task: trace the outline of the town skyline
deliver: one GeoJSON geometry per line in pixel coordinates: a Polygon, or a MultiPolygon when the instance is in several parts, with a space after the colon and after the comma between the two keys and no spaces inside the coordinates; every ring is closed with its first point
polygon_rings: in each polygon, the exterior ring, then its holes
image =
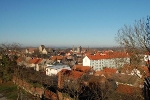
{"type": "Polygon", "coordinates": [[[46,46],[61,47],[72,47],[73,45],[76,47],[80,46],[85,47],[110,47],[119,46],[115,40],[116,35],[118,30],[124,26],[124,24],[129,25],[133,25],[135,20],[139,20],[143,18],[146,18],[149,13],[147,9],[150,9],[149,5],[150,1],[143,1],[137,0],[136,2],[133,0],[121,1],[115,0],[117,1],[100,1],[96,0],[94,1],[86,0],[78,1],[80,0],[72,1],[67,0],[63,1],[59,0],[55,1],[48,1],[32,0],[34,1],[26,0],[21,1],[17,0],[12,1],[10,0],[6,0],[4,1],[0,1],[0,28],[1,26],[0,35],[0,43],[19,43],[23,46],[32,46],[37,47],[42,44],[46,46]]]}
{"type": "MultiPolygon", "coordinates": [[[[12,49],[8,49],[6,44],[6,48],[1,48],[0,60],[0,64],[1,68],[0,72],[6,71],[7,73],[1,75],[0,79],[1,84],[7,84],[3,82],[12,82],[12,86],[18,86],[31,95],[29,98],[35,97],[37,98],[41,98],[45,100],[58,100],[54,98],[60,98],[67,97],[64,95],[58,95],[66,93],[67,95],[68,100],[72,100],[72,98],[78,98],[78,100],[84,100],[88,98],[95,97],[101,100],[102,95],[100,93],[101,92],[105,94],[105,98],[114,100],[119,98],[124,99],[128,98],[133,100],[134,99],[138,99],[142,100],[145,98],[149,98],[148,91],[148,86],[144,84],[148,81],[144,81],[145,78],[150,76],[149,70],[146,63],[150,57],[146,57],[150,55],[144,53],[138,54],[142,56],[135,59],[141,59],[132,61],[130,53],[122,51],[119,49],[114,51],[109,49],[107,50],[86,50],[79,46],[75,51],[75,48],[71,49],[65,49],[63,50],[59,49],[47,48],[43,45],[41,45],[37,48],[30,48],[16,49],[16,45],[12,45],[12,49]],[[78,88],[73,88],[77,86],[78,87],[84,87],[78,90],[78,88]],[[137,68],[131,66],[138,65],[137,68]],[[9,77],[5,78],[6,74],[9,77]],[[131,63],[138,61],[138,63],[131,63]],[[59,94],[56,92],[54,91],[59,91],[59,94]],[[48,94],[53,93],[52,96],[48,94]],[[96,97],[97,93],[100,94],[96,97]],[[93,87],[94,84],[97,87],[93,87]],[[11,65],[8,66],[9,62],[11,65]],[[76,95],[76,93],[79,94],[81,95],[76,95]],[[144,88],[146,90],[143,92],[144,88]]],[[[17,94],[15,98],[19,97],[22,98],[28,98],[28,94],[23,94],[23,96],[20,96],[20,93],[16,92],[17,94]]],[[[4,93],[14,94],[16,93],[8,90],[4,93]]],[[[19,89],[14,87],[13,91],[17,91],[19,89]]],[[[2,90],[1,89],[0,94],[2,90]]]]}

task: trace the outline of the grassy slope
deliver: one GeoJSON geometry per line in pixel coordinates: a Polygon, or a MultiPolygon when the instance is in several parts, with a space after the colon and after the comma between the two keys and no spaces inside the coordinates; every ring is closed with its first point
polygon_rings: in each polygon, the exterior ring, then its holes
{"type": "Polygon", "coordinates": [[[0,93],[2,94],[10,100],[16,100],[17,98],[17,86],[15,85],[11,82],[6,82],[8,83],[0,84],[0,93]]]}
{"type": "MultiPolygon", "coordinates": [[[[0,85],[0,94],[3,94],[4,97],[7,97],[8,100],[17,100],[18,94],[18,92],[17,85],[13,84],[12,80],[11,82],[10,80],[9,82],[1,84],[0,85]]],[[[41,98],[35,97],[29,93],[28,93],[25,91],[21,89],[23,96],[23,98],[28,98],[28,100],[41,100],[39,99],[41,98]]]]}

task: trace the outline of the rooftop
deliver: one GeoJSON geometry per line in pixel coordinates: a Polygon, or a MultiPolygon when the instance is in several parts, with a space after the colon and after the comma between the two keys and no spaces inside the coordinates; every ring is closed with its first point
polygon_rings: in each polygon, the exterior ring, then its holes
{"type": "Polygon", "coordinates": [[[58,74],[58,75],[62,74],[60,75],[68,76],[68,78],[73,79],[77,79],[81,77],[84,73],[82,72],[72,70],[62,69],[58,74]]]}
{"type": "Polygon", "coordinates": [[[38,64],[44,59],[40,58],[31,58],[29,61],[30,65],[31,63],[36,64],[38,64]]]}
{"type": "Polygon", "coordinates": [[[137,78],[139,77],[134,75],[130,75],[117,73],[112,75],[114,76],[113,77],[116,82],[127,84],[134,85],[136,85],[137,82],[139,78],[137,78]]]}
{"type": "Polygon", "coordinates": [[[88,58],[92,60],[106,59],[117,58],[125,58],[130,56],[126,53],[124,52],[111,52],[109,53],[97,55],[87,55],[88,58]]]}
{"type": "Polygon", "coordinates": [[[59,65],[55,65],[47,66],[47,68],[54,69],[66,69],[71,70],[71,69],[68,65],[58,64],[59,65]]]}
{"type": "Polygon", "coordinates": [[[52,55],[51,60],[62,60],[63,58],[63,56],[53,56],[52,55]]]}
{"type": "Polygon", "coordinates": [[[84,72],[88,72],[92,69],[90,68],[92,67],[88,66],[76,65],[71,68],[74,70],[84,72]]]}
{"type": "Polygon", "coordinates": [[[139,88],[127,85],[119,84],[117,90],[116,91],[120,93],[124,93],[129,94],[135,93],[139,88]]]}

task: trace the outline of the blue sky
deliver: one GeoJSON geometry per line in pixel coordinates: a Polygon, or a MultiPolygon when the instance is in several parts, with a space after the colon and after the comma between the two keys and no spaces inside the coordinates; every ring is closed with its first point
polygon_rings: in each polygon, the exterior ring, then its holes
{"type": "Polygon", "coordinates": [[[142,18],[146,18],[150,13],[150,0],[0,0],[0,43],[5,43],[3,42],[11,43],[13,42],[22,44],[22,46],[38,46],[42,44],[46,46],[68,46],[72,47],[73,46],[92,47],[103,47],[114,46],[119,45],[115,41],[115,37],[119,29],[125,25],[123,24],[129,25],[133,25],[134,21],[142,18]]]}

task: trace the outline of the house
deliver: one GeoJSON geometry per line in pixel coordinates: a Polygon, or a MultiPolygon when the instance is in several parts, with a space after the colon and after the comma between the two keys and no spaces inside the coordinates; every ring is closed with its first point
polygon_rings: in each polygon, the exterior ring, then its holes
{"type": "Polygon", "coordinates": [[[116,74],[112,74],[113,79],[116,81],[117,85],[122,84],[126,84],[127,85],[136,87],[140,87],[140,85],[141,85],[139,81],[140,81],[140,78],[138,76],[134,75],[129,75],[125,74],[115,73],[116,74]]]}
{"type": "Polygon", "coordinates": [[[71,81],[77,82],[75,81],[78,80],[83,74],[84,76],[84,72],[75,71],[73,70],[63,69],[57,74],[58,78],[58,88],[62,89],[62,87],[63,89],[65,84],[66,86],[65,82],[67,82],[67,83],[71,81]]]}
{"type": "Polygon", "coordinates": [[[66,59],[66,61],[70,62],[73,61],[74,57],[73,59],[73,56],[67,56],[66,59]]]}
{"type": "Polygon", "coordinates": [[[58,55],[65,56],[66,53],[63,51],[59,51],[58,55]]]}
{"type": "Polygon", "coordinates": [[[118,73],[116,69],[112,68],[104,68],[103,70],[97,71],[94,73],[94,76],[102,76],[108,79],[113,79],[113,74],[118,73]]]}
{"type": "MultiPolygon", "coordinates": [[[[97,93],[99,93],[99,90],[103,91],[103,90],[112,88],[114,90],[116,89],[116,84],[113,85],[111,82],[109,82],[109,80],[103,76],[93,76],[87,82],[89,87],[93,88],[93,89],[96,89],[96,88],[99,89],[97,92],[97,93]],[[111,86],[114,86],[114,87],[111,86]],[[108,87],[110,87],[108,88],[108,87]],[[114,88],[114,89],[113,88],[114,88]]],[[[95,91],[96,91],[96,90],[95,91]]]]}
{"type": "Polygon", "coordinates": [[[115,73],[117,72],[114,68],[113,70],[108,68],[105,69],[100,71],[97,71],[93,74],[96,76],[103,76],[108,79],[112,79],[115,80],[115,81],[117,85],[122,84],[123,84],[136,87],[140,87],[141,83],[140,85],[140,78],[136,75],[127,74],[115,73]]]}
{"type": "Polygon", "coordinates": [[[54,63],[55,62],[61,63],[64,57],[62,56],[52,56],[51,59],[54,63]]]}
{"type": "Polygon", "coordinates": [[[90,73],[91,72],[92,74],[93,71],[91,67],[89,66],[76,65],[75,64],[72,68],[72,70],[78,71],[86,73],[90,73]]]}
{"type": "Polygon", "coordinates": [[[101,70],[105,67],[112,68],[116,68],[121,67],[125,64],[129,64],[130,63],[130,59],[128,54],[124,52],[109,52],[111,53],[96,55],[88,55],[83,58],[83,66],[89,66],[93,67],[94,70],[101,70]]]}
{"type": "MultiPolygon", "coordinates": [[[[116,74],[112,74],[112,76],[117,85],[116,93],[127,95],[136,96],[137,98],[137,94],[140,98],[142,94],[140,93],[142,93],[143,85],[140,78],[138,76],[134,75],[129,75],[125,74],[115,73],[116,74]]],[[[135,100],[135,97],[134,98],[135,100]]]]}
{"type": "Polygon", "coordinates": [[[60,71],[63,69],[71,70],[71,68],[69,66],[65,65],[54,65],[46,67],[46,75],[50,76],[55,75],[60,71]]]}
{"type": "Polygon", "coordinates": [[[116,90],[116,92],[120,93],[129,94],[135,94],[139,89],[140,91],[140,88],[127,85],[123,84],[119,84],[116,90]]]}
{"type": "Polygon", "coordinates": [[[26,54],[32,54],[37,50],[39,49],[36,48],[27,48],[25,51],[26,54]]]}
{"type": "Polygon", "coordinates": [[[69,56],[73,55],[73,52],[69,51],[71,52],[68,52],[64,55],[69,56]]]}
{"type": "Polygon", "coordinates": [[[79,59],[80,58],[84,55],[83,54],[79,52],[80,53],[76,53],[76,55],[79,59]]]}
{"type": "Polygon", "coordinates": [[[39,48],[39,52],[42,54],[47,54],[47,51],[44,45],[40,45],[39,48]]]}
{"type": "Polygon", "coordinates": [[[140,66],[137,68],[136,68],[133,66],[125,65],[120,71],[121,74],[134,75],[138,76],[140,78],[144,78],[148,76],[150,76],[150,74],[149,70],[147,66],[140,66]]]}
{"type": "Polygon", "coordinates": [[[39,71],[40,70],[40,66],[39,65],[43,59],[41,58],[32,58],[27,62],[29,63],[29,67],[33,67],[36,71],[39,71]]]}
{"type": "Polygon", "coordinates": [[[26,60],[23,59],[23,57],[19,57],[16,61],[18,66],[19,64],[20,66],[24,64],[22,63],[26,60]]]}
{"type": "Polygon", "coordinates": [[[24,57],[21,56],[19,57],[18,57],[16,61],[17,63],[17,65],[22,66],[24,66],[29,67],[30,65],[29,60],[33,58],[29,57],[22,56],[24,57]]]}

